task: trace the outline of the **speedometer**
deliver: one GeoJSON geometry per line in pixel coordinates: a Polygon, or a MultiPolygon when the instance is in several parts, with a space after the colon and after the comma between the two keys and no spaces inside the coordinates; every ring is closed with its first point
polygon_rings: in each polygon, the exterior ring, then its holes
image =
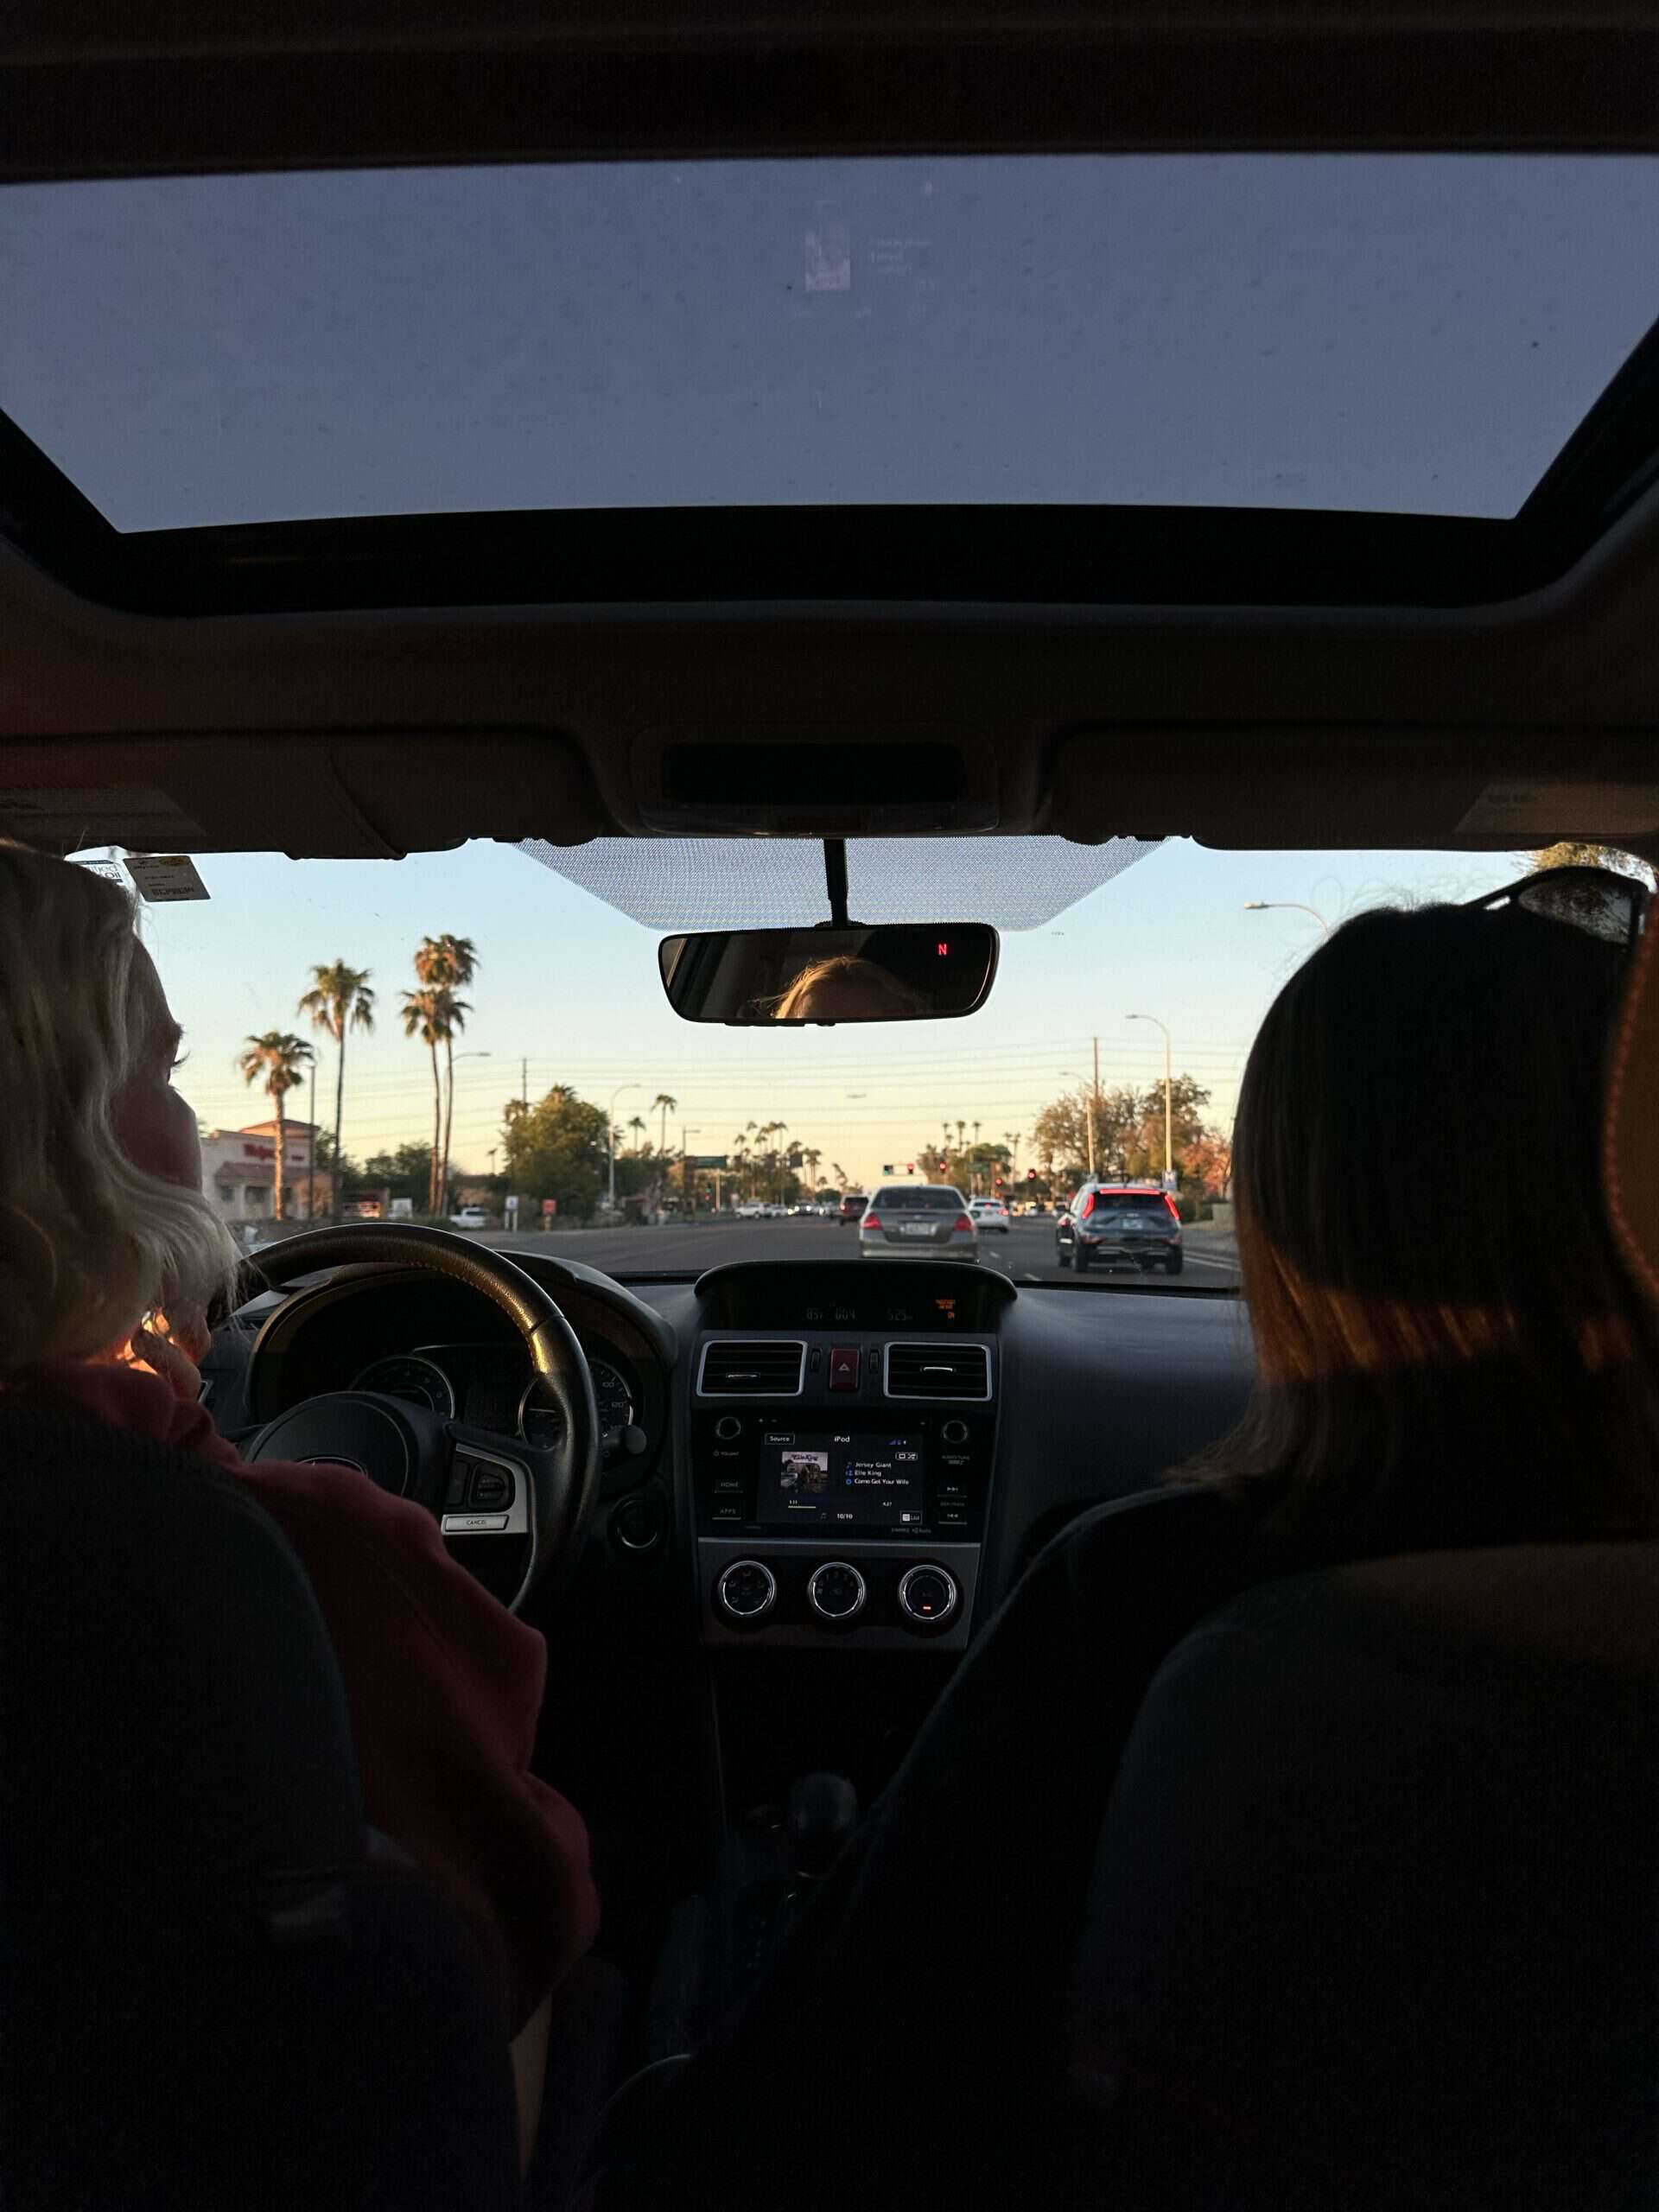
{"type": "Polygon", "coordinates": [[[453,1387],[444,1371],[429,1360],[413,1355],[384,1358],[372,1363],[360,1373],[351,1387],[354,1389],[376,1391],[424,1406],[445,1419],[453,1419],[456,1411],[453,1387]]]}
{"type": "MultiPolygon", "coordinates": [[[[622,1432],[633,1421],[633,1410],[630,1386],[620,1371],[606,1361],[594,1359],[588,1362],[599,1415],[603,1457],[610,1459],[620,1447],[622,1432]]],[[[539,1378],[532,1378],[523,1394],[518,1408],[518,1431],[524,1440],[546,1449],[556,1445],[563,1436],[563,1420],[556,1406],[543,1392],[539,1378]]]]}

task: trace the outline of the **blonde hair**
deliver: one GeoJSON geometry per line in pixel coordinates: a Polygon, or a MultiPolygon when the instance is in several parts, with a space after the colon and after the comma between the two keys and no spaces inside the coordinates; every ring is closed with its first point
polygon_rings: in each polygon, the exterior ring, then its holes
{"type": "Polygon", "coordinates": [[[116,884],[90,870],[0,839],[0,1378],[48,1360],[85,1359],[120,1344],[158,1307],[199,1314],[235,1277],[236,1248],[204,1196],[140,1170],[127,1158],[114,1126],[115,1106],[153,1041],[165,1007],[149,963],[140,958],[130,901],[116,884]]]}
{"type": "Polygon", "coordinates": [[[803,969],[773,1007],[772,1018],[778,1020],[811,1019],[813,995],[825,987],[849,986],[863,994],[868,1009],[863,1019],[893,1019],[922,1016],[927,1010],[922,996],[877,963],[846,954],[821,958],[803,969]]]}

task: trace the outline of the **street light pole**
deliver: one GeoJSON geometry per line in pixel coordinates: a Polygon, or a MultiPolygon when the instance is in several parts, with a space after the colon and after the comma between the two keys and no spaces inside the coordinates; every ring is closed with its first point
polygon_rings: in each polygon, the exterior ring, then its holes
{"type": "Polygon", "coordinates": [[[453,1113],[453,1068],[465,1059],[493,1057],[489,1049],[474,1049],[454,1055],[451,1065],[449,1104],[449,1116],[446,1116],[442,1159],[442,1187],[440,1192],[440,1207],[447,1208],[449,1202],[448,1185],[450,1166],[448,1149],[449,1118],[453,1113]]]}
{"type": "Polygon", "coordinates": [[[616,1101],[627,1090],[640,1087],[637,1083],[623,1083],[612,1094],[607,1117],[607,1132],[608,1162],[607,1211],[613,1215],[615,1211],[615,1135],[614,1111],[616,1101]]]}
{"type": "Polygon", "coordinates": [[[682,1125],[682,1164],[683,1198],[690,1212],[696,1212],[691,1202],[689,1144],[690,1139],[700,1133],[699,1129],[688,1128],[682,1125]]]}
{"type": "Polygon", "coordinates": [[[1311,915],[1319,924],[1327,942],[1332,934],[1330,925],[1318,909],[1303,902],[1289,901],[1249,901],[1243,911],[1252,912],[1281,909],[1300,911],[1311,915]]]}
{"type": "Polygon", "coordinates": [[[1145,1020],[1154,1022],[1163,1033],[1166,1043],[1165,1102],[1166,1147],[1165,1184],[1167,1189],[1173,1169],[1172,1117],[1172,1050],[1170,1033],[1167,1027],[1159,1018],[1145,1014],[1131,1014],[1124,1018],[1134,1020],[1145,1020]]]}

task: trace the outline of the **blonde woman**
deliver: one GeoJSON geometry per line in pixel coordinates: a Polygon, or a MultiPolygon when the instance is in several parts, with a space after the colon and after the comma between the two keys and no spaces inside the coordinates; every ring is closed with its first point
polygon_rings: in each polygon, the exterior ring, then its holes
{"type": "Polygon", "coordinates": [[[525,2155],[540,2106],[550,1993],[592,1942],[599,1917],[584,1825],[571,1806],[528,1770],[545,1676],[545,1645],[449,1560],[431,1517],[347,1468],[269,1463],[245,1466],[197,1401],[208,1306],[234,1277],[235,1248],[203,1196],[196,1116],[172,1084],[181,1033],[120,888],[94,873],[0,840],[0,1390],[173,1444],[237,1475],[283,1529],[309,1574],[334,1639],[350,1705],[369,1818],[407,1850],[467,1919],[499,1984],[512,2033],[525,2155]]]}

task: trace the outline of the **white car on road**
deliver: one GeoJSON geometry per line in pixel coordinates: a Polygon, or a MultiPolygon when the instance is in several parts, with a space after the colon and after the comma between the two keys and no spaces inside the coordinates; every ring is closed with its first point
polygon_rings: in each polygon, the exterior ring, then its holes
{"type": "Polygon", "coordinates": [[[1008,1234],[1010,1230],[1010,1216],[1008,1208],[1002,1200],[993,1198],[976,1198],[969,1202],[968,1211],[980,1232],[990,1231],[1008,1234]]]}

